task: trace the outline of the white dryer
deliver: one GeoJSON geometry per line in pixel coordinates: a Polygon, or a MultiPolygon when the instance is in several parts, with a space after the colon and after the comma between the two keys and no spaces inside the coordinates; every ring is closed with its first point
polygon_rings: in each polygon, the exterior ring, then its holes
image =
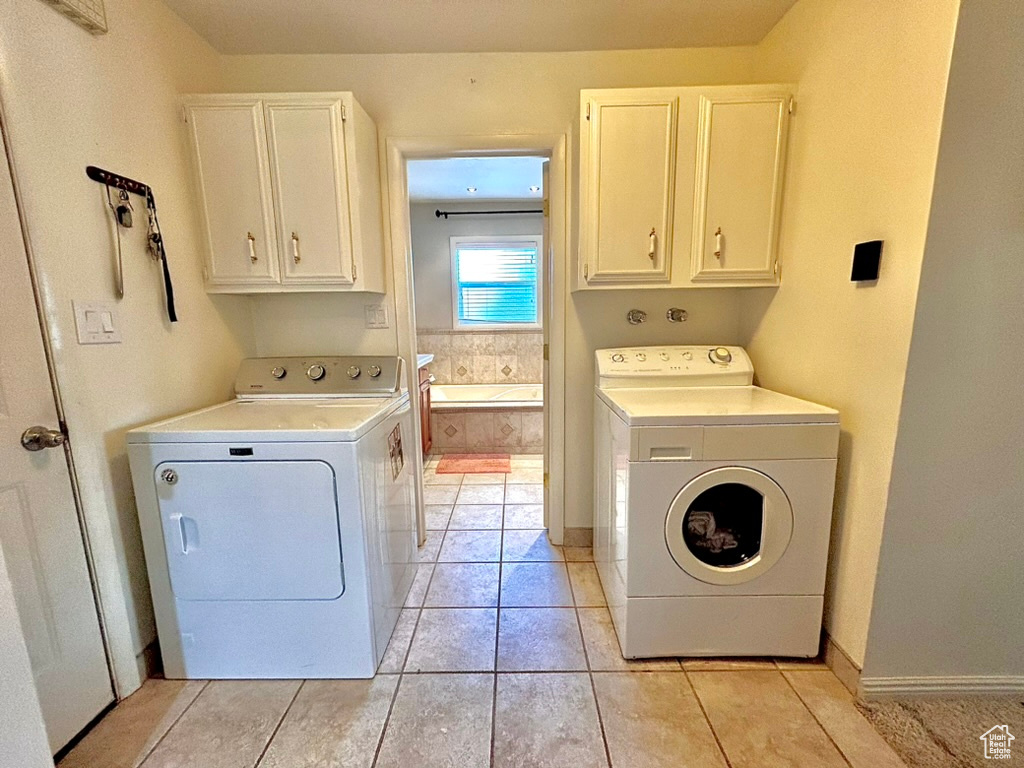
{"type": "Polygon", "coordinates": [[[414,450],[408,392],[400,388],[402,359],[394,357],[313,357],[245,360],[238,375],[235,400],[128,432],[128,449],[165,672],[169,678],[367,678],[375,674],[412,581],[416,560],[414,474],[406,449],[414,450]]]}
{"type": "Polygon", "coordinates": [[[737,347],[675,347],[605,349],[596,352],[594,555],[623,654],[627,658],[674,656],[814,656],[818,654],[839,434],[836,410],[753,386],[753,366],[744,350],[737,347]]]}

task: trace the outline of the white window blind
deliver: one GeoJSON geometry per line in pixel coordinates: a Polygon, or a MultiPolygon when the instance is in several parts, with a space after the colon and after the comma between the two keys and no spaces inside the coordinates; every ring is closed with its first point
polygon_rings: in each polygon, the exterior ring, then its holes
{"type": "Polygon", "coordinates": [[[452,238],[456,326],[539,325],[540,292],[538,283],[540,244],[539,238],[531,237],[492,238],[486,242],[468,238],[452,238]]]}

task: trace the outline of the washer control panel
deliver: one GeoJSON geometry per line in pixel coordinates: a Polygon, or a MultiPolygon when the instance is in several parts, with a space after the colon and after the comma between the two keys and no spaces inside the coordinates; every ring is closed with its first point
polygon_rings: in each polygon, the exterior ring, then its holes
{"type": "Polygon", "coordinates": [[[236,396],[243,397],[276,396],[281,397],[330,397],[386,395],[397,393],[401,388],[402,359],[398,357],[356,356],[324,356],[311,357],[250,358],[242,361],[235,385],[236,396]]]}
{"type": "Polygon", "coordinates": [[[606,387],[645,387],[751,385],[753,380],[753,366],[744,349],[739,346],[669,346],[620,348],[596,350],[596,385],[606,387]]]}

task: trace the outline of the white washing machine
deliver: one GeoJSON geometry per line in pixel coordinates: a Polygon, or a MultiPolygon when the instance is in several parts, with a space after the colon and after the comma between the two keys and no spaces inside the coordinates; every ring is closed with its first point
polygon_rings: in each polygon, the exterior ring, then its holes
{"type": "Polygon", "coordinates": [[[375,674],[412,581],[416,557],[412,427],[408,392],[400,386],[402,361],[395,357],[313,357],[244,360],[238,375],[235,400],[128,432],[128,449],[165,672],[169,678],[368,678],[375,674]]]}
{"type": "Polygon", "coordinates": [[[596,354],[594,555],[623,655],[628,658],[675,656],[781,656],[812,657],[818,654],[839,437],[838,412],[829,408],[753,386],[753,367],[744,349],[736,347],[678,346],[597,350],[596,354]]]}

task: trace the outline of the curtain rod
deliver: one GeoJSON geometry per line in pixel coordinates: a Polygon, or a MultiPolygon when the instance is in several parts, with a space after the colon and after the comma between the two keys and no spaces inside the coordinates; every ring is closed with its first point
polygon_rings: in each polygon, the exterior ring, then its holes
{"type": "Polygon", "coordinates": [[[543,214],[543,209],[515,210],[471,211],[443,211],[438,208],[435,212],[436,219],[445,218],[446,220],[451,216],[478,215],[502,215],[543,214]]]}

